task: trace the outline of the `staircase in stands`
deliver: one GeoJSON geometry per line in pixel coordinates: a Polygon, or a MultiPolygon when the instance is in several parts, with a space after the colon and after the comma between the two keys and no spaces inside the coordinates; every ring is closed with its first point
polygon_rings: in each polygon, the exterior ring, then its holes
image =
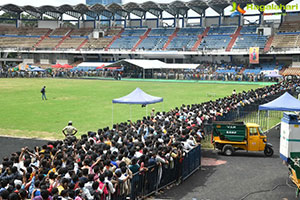
{"type": "Polygon", "coordinates": [[[232,37],[227,47],[226,48],[226,52],[230,52],[237,39],[240,34],[240,32],[242,28],[242,26],[239,26],[234,34],[230,36],[232,37]]]}
{"type": "Polygon", "coordinates": [[[271,35],[266,43],[265,47],[264,48],[264,52],[268,52],[270,49],[272,44],[273,38],[274,40],[274,35],[272,35],[272,37],[271,35]]]}
{"type": "Polygon", "coordinates": [[[137,47],[141,44],[144,39],[147,38],[152,29],[150,28],[148,28],[148,29],[143,36],[141,36],[139,40],[132,49],[131,51],[135,51],[137,47]]]}
{"type": "Polygon", "coordinates": [[[201,43],[203,38],[206,36],[210,28],[211,27],[206,27],[205,31],[201,34],[199,36],[198,34],[198,39],[194,45],[191,50],[194,51],[196,51],[201,43]]]}
{"type": "Polygon", "coordinates": [[[59,42],[55,47],[53,50],[55,50],[63,43],[65,39],[69,38],[73,30],[74,29],[70,30],[66,35],[65,33],[65,37],[64,35],[61,40],[59,42]]]}
{"type": "Polygon", "coordinates": [[[177,32],[181,29],[178,28],[177,27],[171,36],[169,36],[168,40],[164,46],[162,50],[166,50],[168,46],[171,42],[177,35],[177,32]]]}
{"type": "Polygon", "coordinates": [[[33,47],[32,50],[33,50],[39,46],[40,44],[45,38],[49,37],[50,34],[53,30],[50,29],[44,36],[41,36],[41,37],[33,47]]]}
{"type": "Polygon", "coordinates": [[[122,28],[120,32],[116,35],[114,36],[112,40],[107,46],[105,49],[105,52],[106,50],[107,52],[110,47],[114,42],[116,40],[122,36],[120,35],[124,32],[124,28],[122,28]]]}

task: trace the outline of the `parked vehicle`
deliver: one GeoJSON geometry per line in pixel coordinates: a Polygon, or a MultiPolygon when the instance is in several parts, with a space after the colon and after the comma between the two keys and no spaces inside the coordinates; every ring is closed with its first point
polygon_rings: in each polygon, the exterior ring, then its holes
{"type": "Polygon", "coordinates": [[[272,148],[272,144],[267,143],[267,137],[261,130],[258,124],[251,123],[237,122],[214,122],[213,126],[212,143],[214,144],[215,148],[219,150],[224,154],[228,156],[232,155],[235,151],[239,150],[254,151],[263,151],[266,156],[272,156],[274,152],[272,148]]]}

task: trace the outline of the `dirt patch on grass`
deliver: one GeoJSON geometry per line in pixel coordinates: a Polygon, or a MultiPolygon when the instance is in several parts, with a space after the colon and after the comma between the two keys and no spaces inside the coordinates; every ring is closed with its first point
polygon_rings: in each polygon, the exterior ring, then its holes
{"type": "Polygon", "coordinates": [[[30,138],[48,140],[54,140],[63,139],[64,137],[58,133],[50,132],[36,131],[32,131],[13,129],[1,129],[0,127],[0,135],[5,136],[21,138],[30,138]]]}

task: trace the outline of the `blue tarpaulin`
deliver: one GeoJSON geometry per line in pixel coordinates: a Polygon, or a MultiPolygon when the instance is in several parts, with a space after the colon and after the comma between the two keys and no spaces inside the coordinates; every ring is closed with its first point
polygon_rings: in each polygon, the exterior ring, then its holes
{"type": "Polygon", "coordinates": [[[29,71],[36,72],[41,72],[45,71],[45,70],[38,67],[36,67],[32,69],[29,71]]]}
{"type": "Polygon", "coordinates": [[[299,100],[295,98],[287,92],[286,93],[274,100],[270,102],[259,106],[259,110],[267,110],[284,111],[300,111],[300,102],[299,100]]]}
{"type": "Polygon", "coordinates": [[[146,93],[142,90],[140,88],[136,88],[134,91],[127,95],[123,97],[115,99],[112,100],[112,103],[129,104],[144,104],[144,105],[157,103],[163,101],[163,99],[162,97],[158,97],[152,96],[146,93]]]}

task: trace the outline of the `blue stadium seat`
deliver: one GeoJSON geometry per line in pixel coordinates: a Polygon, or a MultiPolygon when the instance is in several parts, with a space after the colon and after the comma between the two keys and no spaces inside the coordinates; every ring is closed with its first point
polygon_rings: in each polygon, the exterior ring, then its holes
{"type": "Polygon", "coordinates": [[[125,29],[123,33],[122,32],[121,36],[140,36],[144,35],[147,30],[148,29],[125,29]]]}
{"type": "Polygon", "coordinates": [[[216,27],[210,27],[209,32],[208,30],[208,35],[230,35],[234,34],[235,30],[236,32],[237,27],[235,26],[218,26],[216,27]]]}
{"type": "Polygon", "coordinates": [[[173,34],[175,30],[174,28],[155,28],[157,29],[152,29],[149,34],[149,36],[169,36],[173,34]]]}
{"type": "Polygon", "coordinates": [[[178,36],[180,37],[175,37],[168,46],[167,49],[170,50],[183,50],[183,49],[187,50],[192,48],[196,41],[197,41],[198,37],[194,36],[178,36]]]}
{"type": "Polygon", "coordinates": [[[164,36],[150,36],[146,38],[145,38],[137,48],[139,49],[150,50],[158,50],[162,49],[165,44],[168,40],[168,37],[164,36]]]}
{"type": "Polygon", "coordinates": [[[137,43],[140,38],[141,37],[135,36],[123,36],[125,37],[121,37],[114,41],[110,47],[110,49],[132,49],[135,44],[137,43]]]}
{"type": "Polygon", "coordinates": [[[255,47],[264,48],[266,43],[268,39],[267,36],[262,36],[256,35],[252,34],[254,35],[241,35],[238,37],[236,42],[234,46],[233,45],[233,49],[247,49],[251,47],[255,47]]]}
{"type": "Polygon", "coordinates": [[[202,34],[204,32],[205,28],[200,27],[198,28],[182,28],[177,32],[177,36],[186,36],[190,35],[195,36],[202,34]]]}
{"type": "Polygon", "coordinates": [[[204,37],[201,43],[198,48],[199,49],[203,50],[204,49],[226,49],[231,39],[232,38],[228,35],[209,35],[205,37],[204,37]]]}

